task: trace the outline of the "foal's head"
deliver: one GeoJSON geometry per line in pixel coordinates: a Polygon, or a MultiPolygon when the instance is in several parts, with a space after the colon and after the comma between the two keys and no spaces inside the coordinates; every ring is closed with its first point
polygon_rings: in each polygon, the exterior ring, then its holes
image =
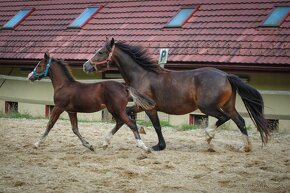
{"type": "Polygon", "coordinates": [[[49,70],[52,60],[49,53],[48,52],[44,54],[44,58],[39,62],[38,63],[34,69],[30,74],[29,72],[28,78],[30,81],[41,80],[43,78],[48,76],[49,70]]]}
{"type": "Polygon", "coordinates": [[[113,37],[110,41],[107,37],[104,45],[96,51],[92,58],[91,58],[86,62],[83,65],[83,70],[86,72],[100,71],[104,71],[107,70],[110,66],[111,58],[114,51],[115,43],[113,37]]]}

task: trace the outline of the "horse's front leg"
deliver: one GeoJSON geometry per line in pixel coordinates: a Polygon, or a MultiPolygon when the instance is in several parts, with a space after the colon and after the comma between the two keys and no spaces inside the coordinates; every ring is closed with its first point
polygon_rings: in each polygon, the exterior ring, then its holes
{"type": "Polygon", "coordinates": [[[77,117],[77,113],[68,112],[69,117],[71,122],[72,128],[73,131],[76,136],[77,134],[77,136],[80,140],[82,144],[82,145],[86,147],[92,151],[94,151],[94,150],[93,146],[88,143],[81,135],[79,132],[78,125],[77,117]]]}
{"type": "Polygon", "coordinates": [[[158,138],[158,144],[152,147],[154,151],[160,151],[165,149],[166,148],[166,144],[161,130],[161,127],[159,119],[157,112],[157,111],[153,110],[155,111],[145,111],[145,112],[151,121],[157,134],[158,138]]]}
{"type": "Polygon", "coordinates": [[[49,121],[47,125],[46,129],[44,133],[40,139],[40,140],[35,143],[34,144],[34,145],[37,149],[40,145],[40,144],[44,142],[48,135],[48,134],[54,125],[55,123],[58,119],[60,115],[63,111],[63,110],[56,106],[55,106],[52,111],[50,116],[49,121]]]}

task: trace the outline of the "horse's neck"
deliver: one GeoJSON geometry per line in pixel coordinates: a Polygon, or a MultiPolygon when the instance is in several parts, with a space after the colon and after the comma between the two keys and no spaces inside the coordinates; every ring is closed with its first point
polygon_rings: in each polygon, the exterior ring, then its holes
{"type": "Polygon", "coordinates": [[[116,52],[116,57],[115,61],[120,72],[126,83],[131,84],[129,83],[136,82],[138,79],[139,81],[141,76],[142,78],[144,73],[145,74],[148,72],[140,66],[127,54],[122,51],[123,50],[118,49],[116,52]]]}
{"type": "Polygon", "coordinates": [[[54,89],[55,90],[64,86],[67,84],[70,84],[71,82],[64,72],[61,66],[59,66],[60,64],[55,63],[51,65],[50,70],[50,78],[52,82],[54,89]]]}

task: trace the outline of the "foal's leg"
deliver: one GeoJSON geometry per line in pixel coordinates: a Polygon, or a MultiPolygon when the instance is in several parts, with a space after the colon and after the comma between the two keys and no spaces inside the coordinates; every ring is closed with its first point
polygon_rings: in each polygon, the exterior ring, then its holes
{"type": "Polygon", "coordinates": [[[104,138],[103,147],[105,149],[107,148],[110,143],[110,141],[113,135],[122,127],[124,123],[118,118],[114,116],[114,118],[116,122],[116,124],[114,128],[108,132],[104,138]]]}
{"type": "Polygon", "coordinates": [[[56,106],[55,106],[52,111],[50,117],[50,118],[45,131],[40,140],[35,143],[34,144],[34,145],[37,149],[40,145],[40,144],[44,142],[47,137],[48,134],[54,125],[55,123],[58,119],[60,115],[63,111],[63,110],[56,106]]]}
{"type": "Polygon", "coordinates": [[[139,147],[148,152],[150,152],[150,148],[147,147],[142,140],[138,131],[138,126],[137,128],[136,122],[129,118],[130,117],[126,114],[125,110],[124,112],[122,112],[118,115],[117,116],[121,121],[128,125],[128,126],[132,131],[135,137],[137,145],[137,147],[139,147]]]}
{"type": "Polygon", "coordinates": [[[152,147],[154,151],[160,151],[166,148],[166,144],[161,130],[161,127],[159,119],[157,112],[158,111],[145,111],[145,112],[151,121],[157,134],[158,138],[158,144],[152,147]]]}
{"type": "MultiPolygon", "coordinates": [[[[135,105],[134,106],[126,107],[126,112],[127,114],[130,118],[135,120],[136,122],[135,117],[134,119],[132,115],[140,112],[145,111],[139,107],[135,105]]],[[[139,133],[142,134],[146,134],[145,129],[142,127],[140,127],[137,125],[139,133]]]]}
{"type": "Polygon", "coordinates": [[[81,135],[79,132],[78,125],[77,117],[77,113],[68,112],[69,117],[71,122],[72,128],[73,131],[75,135],[77,135],[80,140],[82,144],[82,145],[86,147],[92,151],[94,151],[94,150],[93,146],[88,143],[81,135]]]}

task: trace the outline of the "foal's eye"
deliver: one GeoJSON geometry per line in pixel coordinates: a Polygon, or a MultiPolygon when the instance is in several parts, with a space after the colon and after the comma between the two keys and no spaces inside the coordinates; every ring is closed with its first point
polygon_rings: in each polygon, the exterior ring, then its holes
{"type": "Polygon", "coordinates": [[[99,51],[98,54],[101,55],[104,53],[101,51],[99,51]]]}

